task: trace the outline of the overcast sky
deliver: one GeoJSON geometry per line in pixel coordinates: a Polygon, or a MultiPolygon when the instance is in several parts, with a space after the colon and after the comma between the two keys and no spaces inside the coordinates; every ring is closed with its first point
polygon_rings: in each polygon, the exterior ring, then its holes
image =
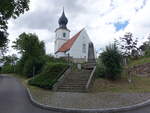
{"type": "MultiPolygon", "coordinates": [[[[9,40],[14,41],[22,32],[32,33],[36,33],[39,37],[39,39],[44,41],[46,45],[46,52],[49,54],[54,52],[54,43],[55,29],[58,28],[58,20],[62,13],[63,6],[64,7],[66,15],[69,21],[67,26],[71,31],[71,36],[72,36],[83,28],[85,28],[90,38],[93,42],[95,46],[96,50],[103,48],[109,43],[113,42],[114,38],[118,38],[126,32],[132,32],[135,37],[139,37],[140,42],[143,42],[150,32],[150,0],[30,0],[30,10],[15,20],[11,19],[9,22],[9,30],[8,28],[9,36],[9,40]]],[[[12,54],[14,51],[10,49],[12,54]]]]}

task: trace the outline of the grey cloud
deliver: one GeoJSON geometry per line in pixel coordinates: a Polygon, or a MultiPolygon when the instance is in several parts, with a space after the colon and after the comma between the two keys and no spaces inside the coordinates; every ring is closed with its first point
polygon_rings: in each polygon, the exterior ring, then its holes
{"type": "Polygon", "coordinates": [[[15,27],[19,28],[23,28],[36,29],[50,29],[54,28],[54,25],[55,27],[57,23],[55,22],[56,20],[55,16],[56,17],[57,17],[55,11],[45,10],[47,9],[43,10],[42,9],[34,12],[31,12],[24,16],[23,16],[16,21],[15,26],[15,27]]]}
{"type": "Polygon", "coordinates": [[[61,15],[62,11],[63,10],[59,10],[64,6],[67,16],[69,15],[69,17],[73,18],[77,17],[77,15],[86,11],[86,10],[79,2],[79,0],[71,1],[73,0],[47,0],[46,2],[45,0],[46,7],[42,7],[37,10],[36,10],[33,12],[27,12],[26,15],[21,16],[23,17],[18,18],[16,22],[15,23],[15,28],[20,28],[37,29],[48,29],[52,31],[54,31],[54,29],[58,27],[58,14],[61,15]],[[54,9],[50,9],[48,5],[49,4],[54,5],[55,7],[54,9]]]}
{"type": "Polygon", "coordinates": [[[137,12],[142,9],[143,9],[146,4],[147,0],[143,0],[143,1],[140,7],[136,8],[135,9],[136,13],[137,12]]]}
{"type": "Polygon", "coordinates": [[[71,12],[76,13],[74,12],[79,13],[86,11],[85,10],[85,6],[84,8],[83,6],[81,3],[81,1],[82,1],[83,5],[84,3],[86,1],[79,0],[52,0],[53,4],[54,5],[58,8],[61,7],[65,7],[65,9],[69,10],[71,12]]]}

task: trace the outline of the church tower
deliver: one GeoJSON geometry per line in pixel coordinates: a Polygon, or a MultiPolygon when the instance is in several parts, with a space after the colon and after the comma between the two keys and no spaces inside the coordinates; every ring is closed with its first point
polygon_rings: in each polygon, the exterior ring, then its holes
{"type": "Polygon", "coordinates": [[[70,35],[70,31],[67,27],[68,20],[66,16],[65,15],[64,8],[61,16],[58,21],[59,26],[55,31],[55,50],[53,51],[57,52],[60,47],[66,42],[69,40],[70,35]]]}

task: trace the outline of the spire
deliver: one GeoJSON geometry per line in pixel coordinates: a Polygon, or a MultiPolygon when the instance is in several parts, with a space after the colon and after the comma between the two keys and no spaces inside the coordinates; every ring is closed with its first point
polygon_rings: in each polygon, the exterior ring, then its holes
{"type": "Polygon", "coordinates": [[[64,12],[64,5],[63,7],[63,14],[64,12]]]}
{"type": "Polygon", "coordinates": [[[65,15],[64,8],[63,6],[63,11],[61,16],[58,21],[59,25],[59,28],[63,28],[67,29],[67,26],[66,26],[68,22],[68,20],[66,16],[65,15]]]}

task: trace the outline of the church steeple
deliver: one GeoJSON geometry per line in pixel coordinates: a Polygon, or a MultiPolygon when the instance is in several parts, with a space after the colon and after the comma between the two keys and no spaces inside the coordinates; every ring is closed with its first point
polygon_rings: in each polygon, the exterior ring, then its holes
{"type": "Polygon", "coordinates": [[[63,11],[61,16],[58,21],[59,24],[59,28],[62,28],[67,29],[67,25],[68,21],[67,17],[65,15],[64,9],[63,7],[63,11]]]}
{"type": "Polygon", "coordinates": [[[67,27],[68,20],[66,16],[65,15],[64,8],[61,16],[58,21],[59,25],[59,26],[55,31],[56,35],[55,36],[55,52],[57,52],[60,47],[66,42],[69,40],[70,35],[70,31],[67,27]]]}

